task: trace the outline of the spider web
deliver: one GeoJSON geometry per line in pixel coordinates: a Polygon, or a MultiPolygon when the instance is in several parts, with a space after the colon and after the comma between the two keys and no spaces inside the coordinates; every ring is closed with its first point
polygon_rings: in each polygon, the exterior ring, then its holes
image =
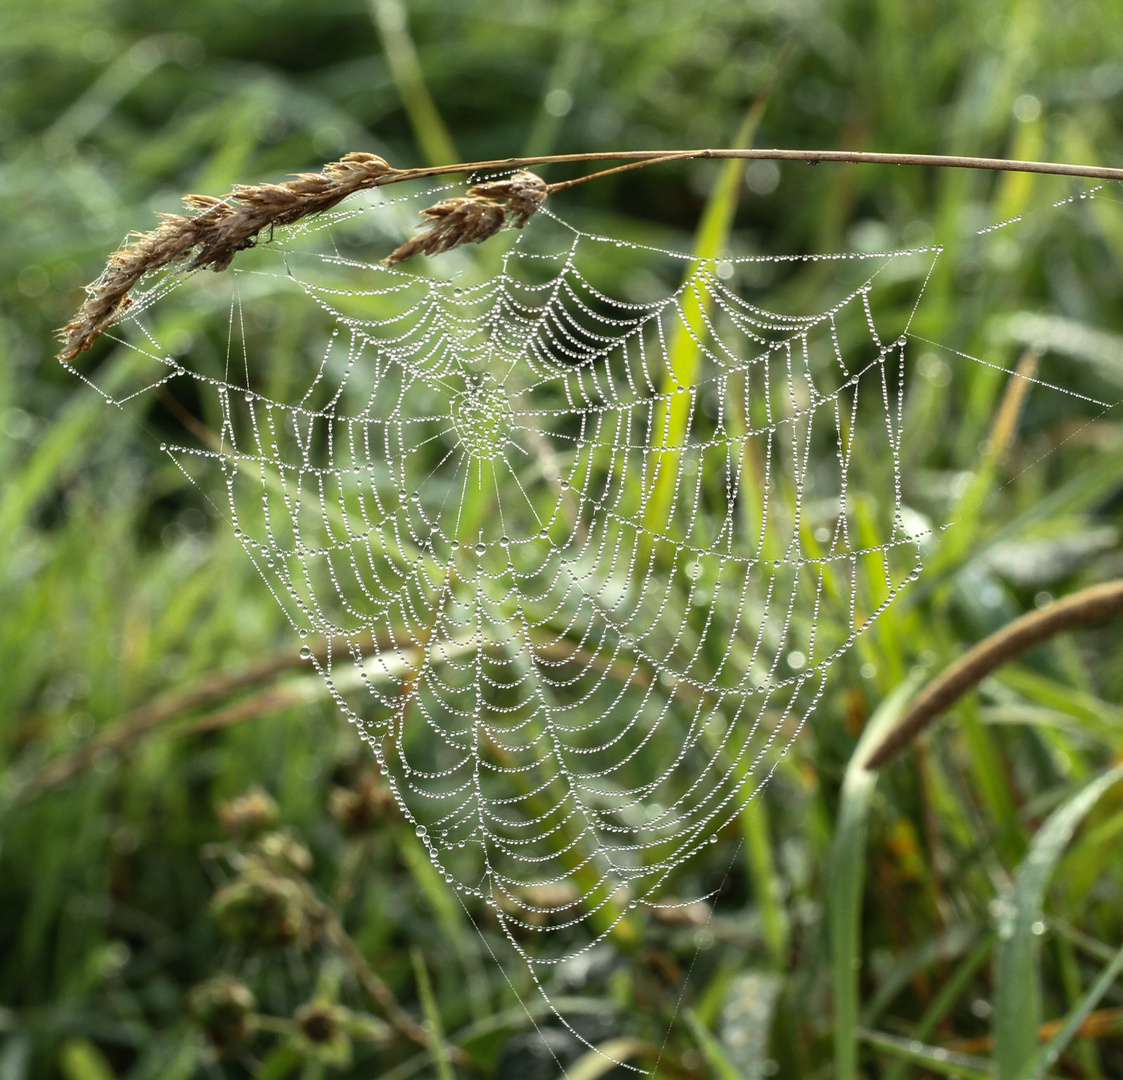
{"type": "Polygon", "coordinates": [[[880,327],[874,316],[877,289],[910,281],[917,305],[938,247],[872,254],[707,260],[581,232],[544,209],[525,231],[471,250],[386,268],[373,261],[401,236],[435,188],[395,198],[373,193],[323,218],[278,232],[225,274],[195,277],[186,317],[155,304],[193,275],[167,273],[151,281],[121,328],[137,360],[128,385],[102,391],[117,405],[162,388],[207,420],[197,436],[161,447],[195,483],[222,494],[235,534],[302,638],[333,641],[326,663],[302,647],[368,745],[434,864],[465,905],[499,926],[542,990],[552,970],[607,939],[630,940],[645,911],[685,904],[680,869],[709,846],[766,782],[819,701],[833,665],[920,572],[926,531],[902,506],[901,459],[909,326],[880,327]],[[824,311],[768,310],[751,301],[758,282],[797,261],[829,261],[838,294],[824,311]],[[191,305],[228,312],[190,342],[191,305]]]}

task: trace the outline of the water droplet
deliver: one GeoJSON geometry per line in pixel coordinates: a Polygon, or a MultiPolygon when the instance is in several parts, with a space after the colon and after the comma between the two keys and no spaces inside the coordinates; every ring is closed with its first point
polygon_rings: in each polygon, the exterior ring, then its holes
{"type": "Polygon", "coordinates": [[[477,555],[482,555],[487,551],[487,546],[484,542],[480,541],[475,547],[475,551],[477,555]]]}
{"type": "Polygon", "coordinates": [[[163,443],[161,443],[158,449],[162,452],[167,452],[167,445],[163,443]]]}
{"type": "Polygon", "coordinates": [[[425,827],[420,825],[416,827],[415,832],[417,836],[422,838],[427,836],[427,831],[425,827]]]}
{"type": "Polygon", "coordinates": [[[240,538],[243,536],[243,532],[239,527],[235,527],[233,531],[234,538],[240,538]]]}
{"type": "Polygon", "coordinates": [[[510,541],[509,537],[505,535],[502,535],[499,540],[499,543],[504,546],[509,545],[510,541]]]}
{"type": "Polygon", "coordinates": [[[307,659],[311,657],[312,653],[310,646],[306,645],[302,645],[299,651],[299,654],[302,658],[307,659]]]}

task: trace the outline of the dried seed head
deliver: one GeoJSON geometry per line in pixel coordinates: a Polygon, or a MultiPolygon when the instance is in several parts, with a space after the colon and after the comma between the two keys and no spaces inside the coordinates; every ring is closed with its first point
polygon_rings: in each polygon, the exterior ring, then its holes
{"type": "Polygon", "coordinates": [[[416,254],[437,255],[469,242],[480,242],[495,234],[503,225],[505,216],[503,208],[498,204],[467,197],[459,197],[444,201],[421,211],[421,216],[427,219],[427,230],[405,242],[382,262],[387,266],[392,266],[416,254]]]}
{"type": "Polygon", "coordinates": [[[348,1029],[354,1026],[355,1017],[348,1009],[325,1002],[309,1002],[297,1008],[293,1014],[298,1033],[296,1044],[303,1052],[320,1062],[346,1068],[351,1064],[352,1047],[348,1029]]]}
{"type": "Polygon", "coordinates": [[[210,913],[224,934],[250,951],[262,951],[284,946],[308,944],[316,935],[315,922],[303,889],[293,880],[270,873],[260,867],[251,866],[245,873],[216,892],[210,903],[210,913]]]}
{"type": "Polygon", "coordinates": [[[329,794],[329,810],[343,832],[351,835],[366,832],[393,813],[396,807],[393,796],[388,786],[375,772],[365,773],[352,787],[334,787],[329,794]]]}
{"type": "Polygon", "coordinates": [[[313,1043],[328,1043],[334,1038],[339,1028],[341,1011],[331,1005],[318,1003],[308,1003],[297,1008],[292,1017],[306,1039],[313,1043]]]}
{"type": "Polygon", "coordinates": [[[496,200],[506,200],[506,209],[509,225],[521,229],[545,201],[549,190],[545,182],[534,173],[522,169],[509,177],[475,186],[469,190],[469,195],[496,200]]]}
{"type": "Polygon", "coordinates": [[[280,811],[277,802],[262,788],[254,787],[240,796],[221,802],[218,807],[218,817],[223,829],[228,835],[246,838],[255,836],[273,827],[279,818],[280,811]]]}
{"type": "Polygon", "coordinates": [[[313,860],[310,850],[286,832],[275,831],[267,833],[259,838],[254,845],[254,850],[270,868],[276,872],[301,876],[311,872],[313,860]]]}
{"type": "Polygon", "coordinates": [[[84,351],[129,308],[128,292],[145,275],[186,259],[194,253],[188,268],[208,267],[219,272],[227,267],[238,252],[254,246],[258,234],[267,227],[290,224],[306,216],[324,212],[355,191],[375,186],[395,170],[377,155],[357,151],[325,166],[320,174],[303,173],[281,184],[240,185],[221,198],[195,194],[186,195],[183,201],[190,214],[162,214],[156,230],[135,236],[124,248],[112,254],[102,275],[86,289],[88,299],[58,334],[63,344],[57,359],[68,364],[84,351]]]}
{"type": "Polygon", "coordinates": [[[256,1028],[254,1013],[257,1007],[256,998],[250,989],[232,976],[221,974],[197,985],[189,992],[187,999],[188,1010],[192,1018],[219,1054],[233,1049],[250,1038],[256,1028]]]}
{"type": "MultiPolygon", "coordinates": [[[[377,155],[364,152],[350,152],[337,161],[326,165],[323,170],[324,175],[335,181],[345,180],[352,182],[379,178],[395,171],[384,159],[377,155]]],[[[302,174],[306,176],[317,177],[317,174],[302,174]]]]}
{"type": "Polygon", "coordinates": [[[548,188],[544,181],[532,173],[522,170],[509,177],[472,187],[466,196],[454,197],[424,209],[419,213],[426,220],[427,230],[405,242],[383,261],[384,266],[393,266],[416,254],[436,255],[466,243],[478,243],[489,238],[506,225],[521,229],[547,198],[548,188]]]}

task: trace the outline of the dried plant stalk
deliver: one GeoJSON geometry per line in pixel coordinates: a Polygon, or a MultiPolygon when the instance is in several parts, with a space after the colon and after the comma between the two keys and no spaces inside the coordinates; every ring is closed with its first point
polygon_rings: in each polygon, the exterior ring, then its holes
{"type": "Polygon", "coordinates": [[[550,189],[540,177],[530,171],[520,171],[504,179],[480,184],[470,188],[467,195],[443,201],[420,212],[427,228],[424,232],[404,243],[383,261],[383,265],[393,266],[416,254],[436,255],[467,243],[479,243],[493,235],[506,225],[521,229],[544,202],[550,189]]]}
{"type": "Polygon", "coordinates": [[[995,669],[1061,632],[1103,621],[1123,612],[1123,578],[1085,589],[1018,618],[976,645],[927,685],[868,759],[866,769],[881,768],[907,746],[942,713],[995,669]]]}
{"type": "Polygon", "coordinates": [[[252,246],[258,233],[267,226],[290,223],[333,206],[352,192],[396,182],[487,170],[520,169],[543,164],[625,161],[629,164],[549,185],[532,173],[520,171],[505,179],[475,186],[464,200],[450,200],[424,211],[430,230],[393,253],[387,261],[391,265],[409,256],[401,251],[436,253],[467,242],[479,242],[505,225],[521,228],[549,194],[615,172],[673,160],[727,159],[886,164],[1010,171],[1123,180],[1123,169],[1061,163],[953,156],[814,150],[717,148],[675,151],[615,151],[512,158],[403,170],[393,169],[379,156],[356,151],[325,167],[321,174],[302,174],[280,185],[239,186],[222,199],[191,194],[183,201],[196,215],[162,215],[161,225],[112,255],[103,274],[87,289],[88,299],[58,335],[63,344],[57,359],[68,364],[84,351],[130,307],[129,290],[145,274],[183,260],[198,247],[193,265],[224,269],[238,251],[252,246]],[[501,206],[504,216],[496,226],[497,215],[478,206],[493,202],[501,206]]]}
{"type": "Polygon", "coordinates": [[[304,217],[326,211],[354,192],[375,186],[395,171],[381,156],[357,151],[325,166],[322,172],[298,174],[291,180],[280,184],[239,185],[222,198],[188,194],[182,202],[194,214],[161,214],[161,223],[155,230],[139,235],[111,256],[101,276],[87,288],[87,298],[71,320],[58,332],[63,345],[57,357],[68,364],[84,351],[131,306],[130,289],[146,274],[191,258],[189,269],[209,267],[217,271],[227,268],[237,252],[253,246],[262,229],[294,223],[304,217]]]}

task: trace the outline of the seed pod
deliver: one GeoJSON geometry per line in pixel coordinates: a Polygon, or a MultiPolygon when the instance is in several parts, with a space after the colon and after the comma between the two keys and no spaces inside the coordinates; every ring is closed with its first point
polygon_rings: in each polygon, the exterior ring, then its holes
{"type": "Polygon", "coordinates": [[[354,1014],[342,1007],[325,1002],[310,1002],[301,1006],[294,1012],[293,1017],[299,1033],[296,1043],[306,1054],[323,1063],[345,1068],[350,1065],[352,1056],[351,1029],[356,1027],[354,1014]]]}
{"type": "Polygon", "coordinates": [[[275,825],[280,815],[278,804],[264,789],[255,786],[241,795],[220,803],[218,807],[218,817],[224,831],[229,835],[245,839],[255,836],[269,829],[275,825]]]}
{"type": "Polygon", "coordinates": [[[270,873],[265,867],[252,864],[241,876],[217,891],[210,904],[210,913],[224,934],[251,952],[259,952],[281,947],[308,945],[316,935],[317,929],[303,888],[291,879],[270,873]]]}
{"type": "Polygon", "coordinates": [[[271,869],[278,873],[304,875],[312,869],[313,861],[311,853],[306,846],[285,832],[275,831],[261,836],[254,845],[253,849],[271,869]]]}
{"type": "Polygon", "coordinates": [[[416,254],[437,255],[466,243],[478,243],[489,238],[506,225],[521,229],[545,201],[549,188],[541,178],[528,171],[519,171],[508,177],[475,185],[466,195],[447,199],[419,212],[426,221],[428,230],[402,244],[383,261],[384,266],[393,266],[416,254]]]}
{"type": "Polygon", "coordinates": [[[187,998],[188,1012],[208,1040],[220,1054],[234,1049],[249,1039],[256,1029],[255,1011],[257,1007],[256,998],[250,989],[232,976],[221,974],[193,987],[187,998]]]}
{"type": "Polygon", "coordinates": [[[393,813],[395,806],[393,797],[388,787],[375,772],[365,773],[352,787],[334,787],[329,794],[329,810],[343,832],[350,835],[366,832],[393,813]]]}

